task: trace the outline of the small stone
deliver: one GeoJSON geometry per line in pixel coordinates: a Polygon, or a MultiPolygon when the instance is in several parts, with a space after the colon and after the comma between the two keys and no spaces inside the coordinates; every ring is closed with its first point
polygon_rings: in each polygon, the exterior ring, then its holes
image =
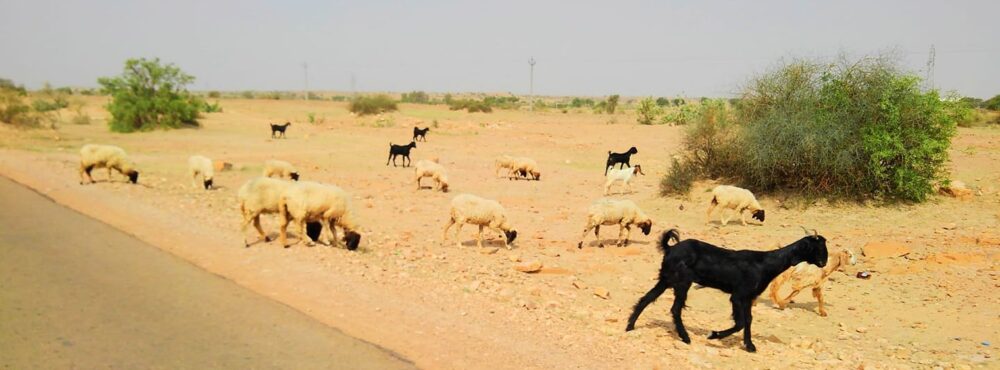
{"type": "Polygon", "coordinates": [[[610,297],[610,293],[608,289],[601,287],[596,287],[593,292],[594,295],[600,298],[605,299],[609,299],[610,297]]]}
{"type": "Polygon", "coordinates": [[[573,286],[578,289],[586,289],[587,287],[582,281],[576,280],[572,282],[572,284],[573,286]]]}
{"type": "Polygon", "coordinates": [[[488,248],[484,248],[480,250],[480,253],[487,255],[491,255],[497,253],[499,250],[499,248],[495,247],[492,247],[488,248]]]}
{"type": "Polygon", "coordinates": [[[956,223],[949,223],[945,225],[942,228],[946,230],[954,230],[958,227],[956,223]]]}
{"type": "Polygon", "coordinates": [[[540,271],[542,267],[542,263],[538,261],[530,261],[513,266],[515,270],[526,273],[534,273],[540,271]]]}
{"type": "Polygon", "coordinates": [[[856,327],[856,332],[864,334],[865,333],[868,331],[868,328],[864,327],[858,327],[857,329],[856,327]]]}
{"type": "Polygon", "coordinates": [[[508,258],[511,262],[520,262],[521,260],[520,256],[516,254],[511,254],[513,255],[509,255],[508,258]]]}

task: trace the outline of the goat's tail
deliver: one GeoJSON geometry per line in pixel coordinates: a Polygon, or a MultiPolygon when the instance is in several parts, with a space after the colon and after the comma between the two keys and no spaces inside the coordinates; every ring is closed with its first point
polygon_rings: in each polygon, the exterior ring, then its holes
{"type": "Polygon", "coordinates": [[[679,242],[679,233],[677,229],[670,229],[662,234],[659,244],[659,248],[661,252],[665,253],[665,254],[669,252],[669,248],[675,245],[679,242]],[[670,244],[670,240],[674,241],[673,245],[670,244]]]}
{"type": "Polygon", "coordinates": [[[608,153],[609,157],[612,153],[612,151],[609,150],[608,153]]]}

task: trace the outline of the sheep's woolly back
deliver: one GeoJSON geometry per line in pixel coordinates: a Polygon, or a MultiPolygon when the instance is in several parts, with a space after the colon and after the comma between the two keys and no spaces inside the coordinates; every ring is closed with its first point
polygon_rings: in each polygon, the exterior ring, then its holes
{"type": "Polygon", "coordinates": [[[444,167],[435,161],[429,160],[419,160],[415,166],[415,175],[417,179],[424,177],[430,177],[436,181],[446,190],[448,186],[447,172],[444,167]]]}
{"type": "Polygon", "coordinates": [[[457,222],[462,222],[477,225],[494,225],[504,230],[508,230],[507,218],[505,210],[497,201],[491,200],[468,194],[461,194],[452,199],[450,213],[451,217],[457,222]]]}
{"type": "Polygon", "coordinates": [[[712,189],[713,201],[725,208],[736,209],[746,207],[752,211],[763,209],[751,191],[742,188],[726,185],[720,185],[712,189]]]}
{"type": "Polygon", "coordinates": [[[80,152],[81,156],[81,167],[106,168],[118,169],[121,173],[128,173],[135,170],[134,164],[123,149],[114,145],[87,144],[82,147],[80,152]]]}
{"type": "Polygon", "coordinates": [[[515,166],[515,158],[509,155],[502,155],[495,160],[495,166],[496,170],[505,169],[510,169],[512,170],[515,166]]]}
{"type": "Polygon", "coordinates": [[[526,174],[532,177],[538,178],[540,175],[540,171],[538,165],[536,161],[530,158],[524,157],[514,158],[513,170],[516,172],[520,172],[522,171],[526,174]]]}
{"type": "Polygon", "coordinates": [[[189,158],[188,162],[190,171],[195,175],[199,174],[203,176],[205,180],[209,180],[213,179],[214,175],[214,166],[212,160],[206,157],[199,155],[194,155],[189,158]]]}
{"type": "Polygon", "coordinates": [[[337,186],[313,182],[303,181],[291,185],[281,194],[279,207],[283,212],[287,212],[291,219],[301,222],[325,222],[332,219],[337,219],[337,225],[351,232],[356,229],[352,216],[350,195],[345,191],[337,186]]]}
{"type": "Polygon", "coordinates": [[[255,214],[260,214],[277,213],[279,210],[279,205],[281,194],[294,183],[285,180],[263,177],[259,177],[250,180],[241,186],[238,190],[238,201],[244,213],[255,214]]]}
{"type": "Polygon", "coordinates": [[[591,224],[596,225],[629,224],[638,223],[651,220],[633,201],[627,199],[621,200],[602,198],[592,204],[588,209],[588,217],[591,224]]]}
{"type": "Polygon", "coordinates": [[[275,177],[275,176],[283,178],[290,179],[292,173],[297,173],[296,168],[288,162],[277,160],[268,160],[264,162],[263,177],[275,177]]]}

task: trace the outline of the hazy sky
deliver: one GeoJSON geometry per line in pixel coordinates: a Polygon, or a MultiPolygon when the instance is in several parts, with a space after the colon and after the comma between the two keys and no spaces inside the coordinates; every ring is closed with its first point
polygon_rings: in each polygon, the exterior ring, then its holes
{"type": "Polygon", "coordinates": [[[302,63],[307,62],[311,89],[349,90],[353,73],[358,91],[474,91],[528,93],[528,57],[535,57],[535,93],[551,95],[657,95],[719,96],[731,94],[747,77],[789,57],[833,57],[842,52],[855,57],[895,47],[906,66],[922,74],[931,44],[937,48],[935,86],[982,98],[1000,93],[1000,1],[601,1],[335,1],[185,0],[163,1],[121,0],[0,0],[0,75],[35,88],[47,80],[54,85],[96,86],[96,77],[118,74],[128,57],[156,57],[174,63],[197,78],[193,90],[301,90],[304,81],[302,63]]]}

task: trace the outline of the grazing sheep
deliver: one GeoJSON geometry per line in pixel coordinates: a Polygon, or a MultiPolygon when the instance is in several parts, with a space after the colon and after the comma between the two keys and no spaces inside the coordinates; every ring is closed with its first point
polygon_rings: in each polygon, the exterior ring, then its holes
{"type": "Polygon", "coordinates": [[[88,179],[90,184],[94,182],[90,172],[95,168],[106,168],[108,172],[108,180],[111,180],[112,169],[127,177],[131,183],[136,184],[139,174],[134,164],[123,149],[119,147],[110,145],[88,144],[82,147],[80,151],[81,156],[79,170],[79,174],[81,179],[80,184],[84,184],[88,179]]]}
{"type": "MultiPolygon", "coordinates": [[[[279,238],[281,244],[286,248],[290,246],[287,242],[287,230],[289,222],[297,225],[300,238],[296,243],[307,237],[306,222],[318,222],[329,231],[330,238],[328,242],[331,246],[339,244],[337,237],[336,226],[343,228],[345,235],[343,240],[348,250],[356,250],[361,240],[361,235],[356,232],[358,226],[354,223],[350,197],[347,192],[336,186],[305,181],[291,185],[281,194],[279,202],[280,229],[279,238]]],[[[306,242],[311,245],[312,241],[306,242]]]]}
{"type": "Polygon", "coordinates": [[[270,239],[263,230],[260,223],[260,216],[263,214],[273,214],[278,213],[279,209],[280,195],[294,183],[281,179],[276,179],[265,177],[259,177],[248,181],[241,186],[238,190],[238,199],[241,213],[243,217],[243,221],[241,230],[244,234],[244,240],[245,246],[249,247],[250,243],[247,240],[245,235],[247,226],[252,222],[259,234],[261,240],[268,242],[270,239]]]}
{"type": "Polygon", "coordinates": [[[420,138],[423,138],[423,141],[426,142],[426,133],[429,132],[429,127],[423,129],[419,129],[419,128],[415,126],[413,130],[413,136],[412,141],[419,141],[420,138]]]}
{"type": "Polygon", "coordinates": [[[507,155],[502,155],[495,160],[495,168],[496,176],[500,177],[500,170],[504,169],[508,170],[505,176],[509,177],[513,171],[516,164],[516,160],[514,157],[507,155]]]}
{"type": "MultiPolygon", "coordinates": [[[[188,161],[189,167],[189,171],[192,177],[192,181],[195,181],[199,175],[202,176],[204,189],[212,189],[213,185],[214,171],[214,165],[211,159],[200,155],[190,156],[188,161]]],[[[195,182],[194,187],[199,185],[195,182]]]]}
{"type": "Polygon", "coordinates": [[[287,162],[278,160],[268,160],[264,162],[263,177],[276,177],[298,181],[299,179],[299,175],[295,167],[291,164],[287,162]]]}
{"type": "Polygon", "coordinates": [[[421,179],[425,177],[429,177],[435,181],[437,185],[437,189],[443,192],[448,192],[449,185],[445,168],[435,161],[427,160],[421,160],[414,166],[415,170],[416,181],[418,190],[421,190],[421,179]]]}
{"type": "Polygon", "coordinates": [[[637,148],[633,146],[627,151],[623,153],[614,153],[608,150],[608,157],[606,163],[606,168],[605,175],[607,175],[609,169],[613,168],[614,164],[619,164],[619,169],[624,168],[624,166],[630,167],[630,159],[631,155],[638,153],[637,148]]]}
{"type": "Polygon", "coordinates": [[[387,160],[386,166],[388,166],[390,159],[394,167],[396,167],[396,157],[400,155],[403,156],[404,168],[408,166],[411,162],[409,157],[411,149],[416,148],[416,145],[414,141],[411,141],[411,143],[407,145],[395,145],[390,142],[390,149],[389,156],[387,160]]]}
{"type": "Polygon", "coordinates": [[[482,231],[486,227],[501,233],[505,248],[511,249],[510,244],[517,238],[517,231],[509,225],[505,210],[498,202],[467,194],[461,194],[452,199],[450,211],[450,219],[443,232],[443,240],[448,241],[448,232],[452,225],[458,224],[455,234],[456,244],[461,248],[461,242],[457,239],[463,225],[467,223],[479,226],[476,242],[478,247],[482,247],[482,231]]]}
{"type": "Polygon", "coordinates": [[[625,187],[625,193],[631,193],[631,181],[637,174],[644,175],[639,164],[629,169],[611,169],[607,174],[604,186],[604,194],[608,195],[612,184],[618,181],[622,181],[625,187]]]}
{"type": "Polygon", "coordinates": [[[292,125],[291,124],[290,122],[286,122],[284,125],[271,123],[270,125],[271,129],[271,137],[274,138],[278,133],[281,138],[285,138],[285,132],[288,126],[292,125]]]}
{"type": "Polygon", "coordinates": [[[524,157],[517,158],[514,158],[513,173],[518,177],[522,177],[526,179],[540,180],[540,172],[538,168],[537,162],[530,158],[524,157]]]}
{"type": "Polygon", "coordinates": [[[718,207],[722,207],[723,213],[720,217],[722,225],[726,225],[731,217],[724,217],[725,209],[731,209],[739,213],[743,226],[747,225],[744,212],[746,210],[752,211],[752,218],[759,220],[762,224],[765,219],[765,212],[763,208],[755,198],[752,192],[748,190],[733,186],[725,185],[719,185],[712,190],[713,196],[706,216],[710,223],[713,211],[718,207]]]}
{"type": "Polygon", "coordinates": [[[644,235],[649,235],[652,224],[651,220],[632,200],[617,200],[604,198],[595,202],[589,207],[586,225],[577,248],[582,248],[585,239],[588,232],[593,229],[600,248],[605,247],[599,235],[600,225],[619,225],[619,234],[616,246],[627,246],[632,226],[638,226],[642,231],[644,235]]]}
{"type": "Polygon", "coordinates": [[[691,284],[695,283],[729,293],[735,325],[731,328],[720,331],[712,331],[707,339],[722,339],[743,329],[743,342],[747,352],[755,352],[756,348],[751,339],[752,307],[753,302],[775,277],[792,266],[805,262],[821,267],[826,266],[828,254],[825,238],[815,232],[785,247],[772,251],[728,250],[694,239],[679,241],[678,231],[673,229],[663,233],[659,247],[664,254],[656,285],[637,302],[626,326],[626,331],[634,330],[636,321],[644,309],[669,288],[674,289],[674,300],[671,312],[678,335],[684,343],[690,343],[690,338],[683,324],[681,316],[691,284]],[[676,244],[670,245],[668,240],[673,240],[676,244]]]}
{"type": "Polygon", "coordinates": [[[770,295],[771,299],[779,309],[784,309],[794,296],[806,288],[811,288],[813,295],[818,301],[818,312],[820,316],[827,316],[822,295],[822,286],[832,273],[849,264],[852,265],[856,264],[856,257],[850,250],[844,249],[830,254],[826,266],[821,268],[804,262],[796,265],[779,275],[772,283],[770,289],[770,295]],[[784,300],[777,298],[781,286],[789,281],[792,291],[784,300]]]}

